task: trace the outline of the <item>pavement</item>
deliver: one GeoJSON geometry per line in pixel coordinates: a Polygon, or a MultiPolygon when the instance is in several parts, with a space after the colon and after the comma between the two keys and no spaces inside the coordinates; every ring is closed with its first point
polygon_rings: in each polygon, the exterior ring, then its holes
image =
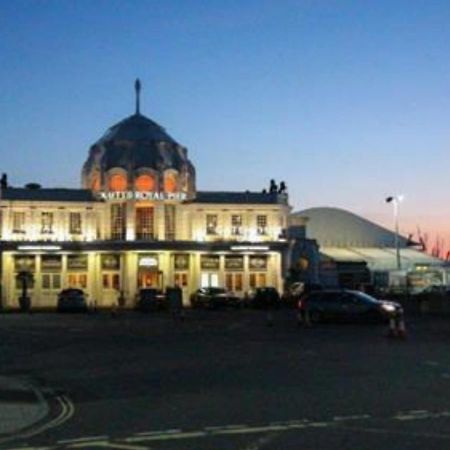
{"type": "Polygon", "coordinates": [[[0,439],[16,435],[22,431],[31,427],[41,421],[48,415],[49,411],[48,405],[43,395],[33,386],[28,381],[10,377],[0,376],[0,439]]]}

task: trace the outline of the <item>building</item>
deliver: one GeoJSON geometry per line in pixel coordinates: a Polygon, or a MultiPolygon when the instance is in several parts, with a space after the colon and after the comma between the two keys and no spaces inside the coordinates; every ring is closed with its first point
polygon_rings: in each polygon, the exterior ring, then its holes
{"type": "Polygon", "coordinates": [[[33,307],[55,307],[58,292],[67,287],[76,287],[86,291],[91,302],[95,301],[100,308],[116,304],[120,291],[124,294],[128,307],[133,305],[139,288],[152,287],[163,289],[177,284],[183,288],[183,300],[187,305],[190,293],[202,286],[223,286],[242,296],[249,290],[265,285],[276,286],[281,292],[289,242],[285,239],[290,209],[285,189],[272,189],[267,192],[214,192],[197,190],[194,166],[188,157],[187,149],[174,140],[160,125],[141,114],[139,102],[140,84],[136,81],[136,110],[134,114],[111,127],[91,148],[82,169],[82,189],[43,188],[33,184],[23,188],[10,187],[4,178],[0,196],[1,280],[3,308],[14,308],[18,306],[21,284],[16,275],[25,272],[30,273],[33,279],[29,292],[33,307]]]}
{"type": "Polygon", "coordinates": [[[397,287],[402,288],[408,286],[412,289],[420,290],[430,285],[447,284],[447,275],[444,262],[421,251],[417,244],[402,236],[398,236],[398,242],[400,253],[401,271],[397,268],[396,237],[395,233],[351,212],[336,208],[322,207],[316,207],[293,213],[297,220],[303,220],[306,227],[306,237],[314,240],[319,244],[320,260],[320,280],[326,286],[341,286],[358,287],[369,284],[379,288],[397,287]]]}

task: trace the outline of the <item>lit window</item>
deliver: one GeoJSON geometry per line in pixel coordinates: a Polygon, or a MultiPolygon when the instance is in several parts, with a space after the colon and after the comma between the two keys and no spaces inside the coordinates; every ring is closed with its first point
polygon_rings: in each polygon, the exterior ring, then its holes
{"type": "Polygon", "coordinates": [[[218,220],[218,216],[214,214],[207,214],[206,219],[206,233],[209,235],[213,235],[217,234],[218,220]]]}
{"type": "Polygon", "coordinates": [[[168,240],[175,240],[176,227],[175,226],[176,223],[175,218],[175,205],[165,205],[164,210],[165,208],[165,239],[168,240]]]}
{"type": "Polygon", "coordinates": [[[41,233],[44,234],[49,234],[53,233],[53,213],[49,212],[42,212],[41,217],[41,233]]]}
{"type": "Polygon", "coordinates": [[[91,189],[94,191],[99,191],[100,189],[100,175],[97,173],[96,173],[92,176],[91,183],[91,189]]]}
{"type": "Polygon", "coordinates": [[[70,212],[69,217],[69,233],[72,234],[81,234],[82,230],[81,223],[81,213],[70,212]]]}
{"type": "Polygon", "coordinates": [[[112,191],[126,191],[127,187],[127,181],[125,176],[120,174],[115,174],[110,177],[109,182],[109,189],[112,191]]]}
{"type": "Polygon", "coordinates": [[[13,215],[13,232],[16,233],[25,233],[25,213],[23,212],[14,212],[13,215]]]}
{"type": "Polygon", "coordinates": [[[265,215],[257,215],[257,234],[260,235],[266,235],[267,233],[267,216],[265,215]]]}
{"type": "Polygon", "coordinates": [[[150,240],[154,239],[154,207],[140,207],[136,209],[136,240],[150,240]]]}
{"type": "Polygon", "coordinates": [[[241,235],[242,233],[242,216],[240,215],[232,215],[231,218],[231,234],[234,235],[241,235]]]}
{"type": "Polygon", "coordinates": [[[125,239],[125,204],[112,204],[111,207],[111,238],[117,240],[121,240],[125,239]]]}
{"type": "Polygon", "coordinates": [[[173,173],[169,172],[164,175],[164,188],[165,192],[172,193],[176,191],[177,189],[177,182],[176,175],[173,173]]]}
{"type": "Polygon", "coordinates": [[[136,179],[135,183],[135,187],[136,191],[143,192],[154,191],[155,187],[155,182],[154,178],[150,175],[146,174],[142,175],[141,175],[136,179]]]}

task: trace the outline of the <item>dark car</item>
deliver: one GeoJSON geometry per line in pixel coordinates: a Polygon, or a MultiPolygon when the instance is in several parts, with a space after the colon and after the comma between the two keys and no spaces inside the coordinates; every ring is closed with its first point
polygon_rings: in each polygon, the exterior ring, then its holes
{"type": "Polygon", "coordinates": [[[329,290],[317,291],[306,294],[299,300],[298,307],[303,317],[307,314],[312,322],[327,321],[364,321],[373,322],[386,321],[391,318],[399,317],[403,312],[402,306],[394,302],[382,300],[378,300],[368,294],[358,291],[343,289],[345,290],[329,290]]]}
{"type": "Polygon", "coordinates": [[[154,288],[142,288],[137,295],[136,302],[136,309],[143,312],[155,311],[162,310],[167,308],[167,304],[166,297],[162,291],[158,289],[154,288]]]}
{"type": "Polygon", "coordinates": [[[241,301],[239,297],[228,291],[222,288],[216,287],[203,287],[194,292],[191,296],[190,300],[192,308],[203,307],[214,309],[216,308],[229,306],[234,307],[241,307],[241,301]]]}
{"type": "Polygon", "coordinates": [[[81,289],[71,288],[62,290],[58,295],[57,304],[57,312],[87,312],[88,308],[86,299],[86,295],[81,289]]]}
{"type": "Polygon", "coordinates": [[[255,290],[250,297],[250,306],[256,308],[276,308],[280,307],[281,303],[280,295],[275,287],[260,287],[255,289],[255,290]]]}

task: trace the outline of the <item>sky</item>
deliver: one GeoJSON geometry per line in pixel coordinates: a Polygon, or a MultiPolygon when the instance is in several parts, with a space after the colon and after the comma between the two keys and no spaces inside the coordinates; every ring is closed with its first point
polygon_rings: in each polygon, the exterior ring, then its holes
{"type": "Polygon", "coordinates": [[[197,171],[197,188],[203,190],[260,190],[269,185],[270,178],[286,181],[293,210],[322,206],[342,207],[391,228],[393,224],[392,206],[383,202],[388,195],[404,194],[399,214],[400,228],[404,234],[415,233],[418,226],[432,243],[438,235],[450,247],[450,87],[450,2],[446,0],[272,0],[156,0],[39,0],[0,1],[0,172],[7,172],[12,186],[36,181],[47,187],[80,187],[80,170],[91,146],[109,127],[134,112],[134,79],[140,77],[142,84],[141,112],[159,123],[180,143],[186,147],[197,171]]]}

